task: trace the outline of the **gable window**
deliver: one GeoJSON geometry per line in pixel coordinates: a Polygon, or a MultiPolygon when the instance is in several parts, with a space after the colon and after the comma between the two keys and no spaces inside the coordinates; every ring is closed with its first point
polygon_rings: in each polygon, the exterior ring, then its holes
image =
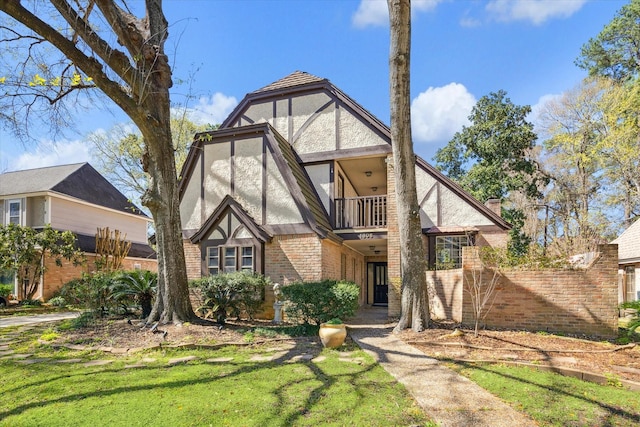
{"type": "Polygon", "coordinates": [[[219,272],[219,247],[207,247],[207,263],[208,271],[210,275],[217,275],[219,272]]]}
{"type": "Polygon", "coordinates": [[[229,273],[242,270],[243,271],[255,272],[255,251],[253,246],[244,246],[240,247],[232,246],[212,246],[206,248],[207,259],[206,260],[208,271],[210,275],[215,275],[221,272],[229,273]]]}
{"type": "Polygon", "coordinates": [[[466,246],[472,246],[473,244],[469,236],[463,235],[449,235],[445,236],[436,236],[435,241],[435,253],[436,269],[445,269],[462,268],[462,248],[466,246]]]}

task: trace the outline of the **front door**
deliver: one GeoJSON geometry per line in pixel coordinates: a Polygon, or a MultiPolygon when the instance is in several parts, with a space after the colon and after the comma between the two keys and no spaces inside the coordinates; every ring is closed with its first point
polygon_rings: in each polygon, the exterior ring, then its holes
{"type": "Polygon", "coordinates": [[[387,262],[374,262],[373,265],[373,280],[374,304],[378,304],[382,305],[388,303],[388,293],[387,270],[387,262]]]}

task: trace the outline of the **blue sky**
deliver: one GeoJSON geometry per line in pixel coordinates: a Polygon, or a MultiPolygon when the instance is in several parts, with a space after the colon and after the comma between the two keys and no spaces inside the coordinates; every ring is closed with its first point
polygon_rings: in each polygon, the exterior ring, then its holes
{"type": "MultiPolygon", "coordinates": [[[[326,78],[383,121],[389,124],[388,53],[390,43],[385,0],[164,0],[164,10],[170,25],[170,37],[165,46],[173,64],[174,76],[173,102],[188,105],[193,111],[193,119],[209,123],[220,123],[244,95],[298,70],[326,78]]],[[[536,107],[548,99],[576,86],[587,73],[573,65],[582,45],[597,35],[627,1],[602,0],[413,0],[411,77],[414,150],[428,161],[466,122],[471,109],[481,96],[503,89],[514,103],[536,107]]],[[[43,133],[38,144],[21,145],[5,133],[0,133],[0,172],[91,160],[90,147],[83,139],[87,133],[108,129],[127,118],[114,107],[111,113],[101,110],[79,117],[79,134],[67,134],[67,139],[52,141],[43,133]]]]}

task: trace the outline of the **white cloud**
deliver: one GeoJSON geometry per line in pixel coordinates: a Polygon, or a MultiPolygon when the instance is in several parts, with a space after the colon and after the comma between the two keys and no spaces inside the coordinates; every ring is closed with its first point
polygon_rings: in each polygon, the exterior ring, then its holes
{"type": "Polygon", "coordinates": [[[461,130],[463,126],[469,124],[468,117],[477,101],[473,95],[469,93],[464,85],[457,83],[451,83],[442,87],[429,87],[426,91],[421,93],[412,101],[411,108],[413,137],[416,142],[431,143],[437,143],[448,142],[455,133],[461,130]]]}
{"type": "MultiPolygon", "coordinates": [[[[386,0],[361,0],[357,10],[352,17],[352,23],[355,28],[365,28],[369,26],[384,26],[388,24],[388,8],[386,0]]],[[[413,0],[411,6],[413,13],[433,10],[442,0],[413,0]]]]}
{"type": "Polygon", "coordinates": [[[527,118],[534,126],[534,131],[537,132],[539,137],[543,138],[547,137],[543,133],[542,121],[543,121],[541,116],[545,108],[546,104],[551,103],[549,102],[560,100],[563,96],[563,94],[547,94],[540,97],[537,103],[531,106],[531,112],[527,118]]]}
{"type": "Polygon", "coordinates": [[[34,151],[22,153],[11,165],[11,170],[21,170],[60,165],[87,162],[91,161],[90,144],[79,140],[70,141],[54,142],[48,140],[46,141],[41,141],[34,151]]]}
{"type": "Polygon", "coordinates": [[[232,96],[227,96],[218,92],[210,97],[201,97],[197,105],[189,109],[189,117],[195,124],[221,124],[231,112],[238,103],[237,99],[232,96]]]}
{"type": "Polygon", "coordinates": [[[501,21],[531,21],[534,25],[539,25],[552,18],[567,18],[582,8],[587,0],[491,0],[486,7],[487,11],[501,21]]]}

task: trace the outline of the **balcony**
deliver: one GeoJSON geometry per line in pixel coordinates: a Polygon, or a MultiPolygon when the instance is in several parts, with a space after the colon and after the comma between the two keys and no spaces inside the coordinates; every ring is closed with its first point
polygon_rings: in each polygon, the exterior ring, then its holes
{"type": "Polygon", "coordinates": [[[372,228],[386,228],[387,224],[387,195],[380,195],[378,196],[368,196],[349,198],[335,199],[335,229],[341,229],[372,228]]]}

